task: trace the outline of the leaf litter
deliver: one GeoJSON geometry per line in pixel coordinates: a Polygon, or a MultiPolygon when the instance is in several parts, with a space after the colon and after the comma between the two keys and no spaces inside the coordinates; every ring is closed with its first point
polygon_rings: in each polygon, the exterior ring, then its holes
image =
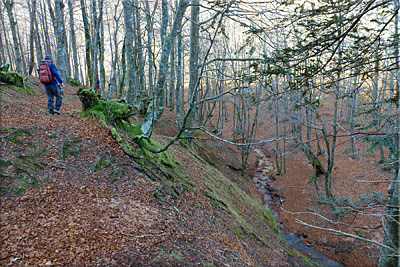
{"type": "Polygon", "coordinates": [[[43,88],[32,85],[40,94],[36,95],[22,95],[2,85],[1,112],[2,125],[1,138],[1,158],[16,162],[16,159],[26,159],[19,172],[15,165],[2,164],[2,181],[0,226],[2,232],[0,266],[66,265],[71,266],[160,266],[214,265],[218,266],[269,265],[289,266],[286,253],[282,251],[280,238],[271,236],[272,248],[266,246],[249,235],[241,238],[231,230],[236,221],[229,213],[212,203],[205,193],[207,189],[201,182],[202,178],[195,170],[200,167],[181,152],[179,156],[193,171],[191,179],[199,184],[196,190],[187,190],[177,199],[169,198],[163,202],[153,194],[160,188],[160,184],[151,180],[136,163],[122,152],[118,144],[110,135],[109,129],[100,125],[98,119],[80,117],[76,111],[81,109],[79,98],[75,95],[76,88],[68,86],[65,90],[61,115],[50,117],[46,111],[46,98],[43,88]],[[20,190],[12,190],[21,179],[36,180],[22,186],[20,190]],[[92,168],[99,156],[107,163],[97,168],[92,168]],[[16,142],[8,140],[13,131],[23,132],[15,138],[16,142]],[[19,180],[11,175],[20,175],[19,180]]]}

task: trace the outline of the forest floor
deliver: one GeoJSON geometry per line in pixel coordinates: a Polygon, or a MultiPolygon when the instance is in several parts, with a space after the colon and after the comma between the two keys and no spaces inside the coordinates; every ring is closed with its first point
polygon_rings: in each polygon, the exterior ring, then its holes
{"type": "MultiPolygon", "coordinates": [[[[268,248],[251,238],[240,239],[231,232],[228,212],[223,219],[213,211],[209,197],[199,193],[208,191],[197,169],[202,169],[192,157],[178,151],[173,151],[191,172],[191,178],[198,186],[197,190],[186,192],[176,200],[154,197],[161,184],[150,179],[148,171],[123,153],[118,144],[109,133],[109,129],[100,125],[98,119],[82,118],[77,111],[81,109],[79,98],[74,94],[77,88],[66,86],[61,115],[52,117],[47,114],[47,101],[44,89],[34,78],[29,82],[40,94],[22,94],[9,87],[2,87],[1,136],[1,158],[12,160],[12,164],[1,162],[3,172],[1,201],[2,207],[0,224],[2,232],[0,265],[97,265],[156,266],[163,265],[244,266],[300,266],[305,265],[282,252],[280,239],[266,232],[272,247],[268,248]],[[100,159],[106,161],[102,167],[96,165],[100,159]]],[[[379,252],[378,246],[349,237],[340,236],[299,223],[298,220],[320,227],[332,228],[378,241],[382,239],[380,210],[374,210],[377,216],[340,209],[340,218],[332,216],[330,207],[317,200],[315,189],[308,181],[313,172],[304,155],[295,150],[286,160],[286,174],[276,177],[272,185],[284,202],[279,210],[280,220],[287,230],[304,237],[304,242],[348,266],[374,266],[379,252]],[[331,221],[323,219],[318,213],[331,221]]],[[[375,156],[353,159],[344,152],[348,146],[344,140],[338,146],[339,155],[336,160],[332,186],[335,197],[349,196],[355,199],[370,190],[386,192],[388,183],[361,183],[356,180],[370,180],[377,181],[391,179],[390,173],[382,171],[374,162],[375,156]]],[[[262,201],[263,196],[251,181],[240,176],[241,160],[239,150],[220,142],[210,142],[196,149],[197,153],[245,190],[247,194],[262,201]]],[[[174,114],[167,110],[155,129],[158,135],[172,136],[174,127],[174,114]]],[[[266,111],[258,129],[272,129],[273,120],[266,111]]],[[[253,153],[249,160],[248,175],[252,176],[256,170],[257,158],[253,153]]],[[[263,150],[274,162],[272,147],[264,146],[263,150]]],[[[262,131],[261,137],[267,137],[268,131],[262,131]]]]}
{"type": "MultiPolygon", "coordinates": [[[[238,184],[248,196],[261,197],[251,180],[240,175],[240,158],[237,148],[218,143],[196,148],[204,159],[191,149],[185,152],[182,143],[170,148],[181,172],[187,171],[184,177],[187,182],[179,182],[167,172],[142,166],[125,154],[110,133],[110,129],[100,125],[99,119],[80,116],[81,102],[76,94],[77,88],[66,86],[60,115],[49,116],[47,110],[47,99],[42,85],[34,78],[27,83],[39,93],[18,92],[15,88],[1,85],[1,170],[0,259],[1,266],[167,266],[309,266],[306,262],[279,237],[277,226],[265,209],[261,209],[259,214],[249,213],[249,206],[243,205],[244,193],[237,188],[238,184]],[[171,179],[169,188],[159,177],[164,176],[171,179]],[[225,176],[215,180],[219,173],[211,166],[217,166],[225,176]],[[219,200],[216,191],[222,194],[219,200]],[[224,177],[229,177],[234,184],[224,177]],[[247,218],[241,217],[242,212],[247,218]]],[[[163,136],[172,134],[174,121],[172,112],[166,111],[164,117],[159,122],[152,137],[161,140],[163,136]]]]}

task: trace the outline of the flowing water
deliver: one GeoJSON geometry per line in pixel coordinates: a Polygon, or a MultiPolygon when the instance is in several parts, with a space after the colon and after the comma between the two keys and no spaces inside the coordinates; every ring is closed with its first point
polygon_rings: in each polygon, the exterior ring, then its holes
{"type": "Polygon", "coordinates": [[[344,267],[345,265],[332,259],[328,257],[324,254],[322,252],[318,251],[311,246],[306,245],[302,241],[304,238],[293,233],[288,232],[281,229],[281,233],[289,245],[301,252],[301,253],[315,262],[320,266],[333,267],[344,267]]]}

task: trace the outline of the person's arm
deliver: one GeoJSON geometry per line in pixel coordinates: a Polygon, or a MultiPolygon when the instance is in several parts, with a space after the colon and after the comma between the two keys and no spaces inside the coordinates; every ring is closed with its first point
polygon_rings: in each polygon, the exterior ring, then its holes
{"type": "Polygon", "coordinates": [[[53,63],[49,63],[50,68],[53,75],[61,85],[63,88],[64,86],[64,84],[62,79],[60,75],[59,74],[57,69],[53,63]]]}

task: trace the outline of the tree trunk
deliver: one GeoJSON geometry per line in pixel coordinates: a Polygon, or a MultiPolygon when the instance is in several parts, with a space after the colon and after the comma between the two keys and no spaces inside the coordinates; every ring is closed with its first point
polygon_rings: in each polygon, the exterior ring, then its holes
{"type": "Polygon", "coordinates": [[[85,45],[86,51],[85,49],[85,54],[87,69],[87,78],[89,78],[89,85],[92,86],[93,84],[93,73],[91,59],[91,39],[90,28],[87,15],[85,3],[85,0],[80,0],[82,17],[83,21],[85,38],[85,45]]]}
{"type": "MultiPolygon", "coordinates": [[[[170,61],[170,67],[171,65],[170,72],[169,84],[168,97],[168,108],[172,110],[174,109],[175,95],[175,83],[176,75],[175,71],[176,67],[175,56],[175,46],[174,44],[172,50],[171,48],[170,61]]],[[[176,42],[177,41],[173,42],[176,43],[176,42]]]]}
{"type": "Polygon", "coordinates": [[[139,102],[147,96],[145,81],[145,77],[144,73],[145,65],[143,54],[142,36],[141,29],[140,24],[141,26],[141,19],[139,9],[139,4],[138,0],[134,0],[135,10],[134,8],[135,16],[135,34],[136,32],[135,41],[135,48],[136,52],[135,53],[137,57],[136,72],[137,70],[136,77],[136,85],[137,83],[136,90],[137,94],[136,101],[139,102]]]}
{"type": "MultiPolygon", "coordinates": [[[[44,16],[42,20],[41,20],[43,32],[43,38],[44,42],[45,54],[52,55],[53,55],[52,46],[51,44],[52,40],[50,37],[49,32],[49,30],[48,16],[44,16]]],[[[43,1],[39,1],[39,4],[41,9],[41,13],[43,14],[47,14],[47,12],[45,8],[45,5],[44,0],[43,1]]]]}
{"type": "Polygon", "coordinates": [[[122,98],[125,96],[124,89],[125,85],[126,69],[126,53],[125,38],[124,40],[123,47],[121,53],[122,54],[121,61],[122,76],[121,79],[119,86],[119,97],[122,98]]]}
{"type": "Polygon", "coordinates": [[[104,42],[104,38],[101,38],[102,36],[104,37],[104,23],[103,19],[104,1],[100,1],[100,13],[99,21],[100,33],[98,37],[99,43],[99,49],[100,53],[99,62],[100,82],[100,90],[102,98],[104,99],[105,95],[105,87],[106,77],[104,64],[105,48],[104,42]]]}
{"type": "MultiPolygon", "coordinates": [[[[383,244],[388,247],[381,247],[379,258],[376,266],[386,266],[395,267],[399,266],[399,241],[400,235],[399,233],[400,229],[399,225],[400,220],[399,211],[400,208],[399,203],[399,193],[400,167],[398,155],[399,155],[400,145],[399,139],[400,135],[400,101],[399,97],[400,93],[400,75],[398,71],[400,67],[399,56],[399,14],[397,14],[395,18],[395,37],[394,41],[395,73],[395,95],[397,95],[396,108],[397,108],[393,127],[394,131],[394,146],[395,152],[392,156],[393,164],[393,181],[390,186],[388,191],[387,204],[388,208],[385,217],[385,222],[383,226],[384,232],[384,237],[383,244]]],[[[394,4],[396,10],[398,8],[399,2],[395,0],[394,4]]]]}
{"type": "Polygon", "coordinates": [[[179,31],[180,33],[182,26],[182,21],[183,17],[188,5],[188,0],[180,0],[175,17],[174,22],[169,34],[166,38],[162,46],[162,51],[159,66],[158,77],[156,85],[154,99],[153,104],[148,107],[146,115],[144,120],[141,125],[141,130],[143,134],[143,138],[147,136],[151,133],[152,127],[156,121],[160,118],[164,110],[164,98],[165,90],[166,74],[168,70],[168,61],[172,43],[176,36],[179,31]]]}
{"type": "Polygon", "coordinates": [[[180,31],[177,35],[177,42],[176,47],[177,53],[176,74],[176,81],[175,96],[176,116],[176,120],[177,128],[181,128],[182,124],[181,119],[181,102],[180,100],[181,96],[180,96],[182,81],[182,35],[180,31]]]}
{"type": "Polygon", "coordinates": [[[128,0],[123,0],[124,23],[125,27],[125,42],[126,54],[127,84],[127,101],[130,105],[134,102],[135,98],[135,74],[134,70],[135,66],[135,62],[133,42],[134,37],[133,35],[134,31],[133,30],[132,3],[128,0]]]}
{"type": "MultiPolygon", "coordinates": [[[[199,4],[199,0],[192,0],[191,5],[191,16],[190,39],[190,47],[189,70],[189,76],[188,99],[188,103],[190,103],[192,98],[196,93],[197,88],[198,72],[198,60],[200,51],[199,42],[199,15],[200,11],[199,4]]],[[[197,108],[195,106],[192,111],[187,120],[186,128],[190,128],[194,126],[195,121],[197,112],[197,108]]],[[[189,131],[187,133],[187,137],[191,137],[193,132],[189,131]]],[[[194,98],[193,101],[197,101],[194,98]]]]}
{"type": "Polygon", "coordinates": [[[9,64],[13,64],[14,62],[12,61],[14,57],[13,56],[12,52],[14,50],[9,48],[12,47],[9,41],[9,39],[7,35],[6,28],[4,26],[5,24],[4,18],[1,12],[3,12],[2,11],[1,7],[0,10],[2,25],[3,27],[2,27],[4,38],[6,50],[7,51],[8,61],[9,64]]]}
{"type": "Polygon", "coordinates": [[[78,56],[76,42],[76,36],[74,26],[74,17],[73,4],[73,0],[68,0],[69,21],[70,31],[70,36],[73,58],[73,76],[75,80],[79,80],[79,71],[78,67],[79,63],[78,60],[78,56]]]}
{"type": "Polygon", "coordinates": [[[91,18],[92,26],[92,43],[95,47],[92,47],[92,52],[91,56],[92,60],[93,75],[92,80],[93,78],[93,82],[91,87],[93,91],[97,88],[97,81],[99,80],[98,63],[98,58],[99,50],[98,41],[99,29],[97,13],[97,0],[91,0],[92,2],[92,20],[91,18]]]}
{"type": "Polygon", "coordinates": [[[34,68],[35,62],[34,41],[35,35],[35,31],[36,11],[36,0],[32,0],[32,5],[29,4],[29,0],[28,2],[28,6],[30,11],[30,39],[29,43],[30,47],[30,61],[28,73],[28,76],[31,76],[32,72],[34,68]]]}
{"type": "Polygon", "coordinates": [[[64,8],[63,0],[55,0],[55,11],[54,15],[55,15],[54,21],[55,23],[54,30],[55,30],[57,53],[56,52],[57,58],[57,62],[56,60],[57,67],[61,77],[65,79],[68,77],[67,63],[65,60],[66,56],[66,52],[65,50],[66,46],[65,33],[65,28],[63,12],[64,8]]]}
{"type": "Polygon", "coordinates": [[[5,63],[6,60],[5,59],[4,47],[2,38],[2,34],[0,31],[0,65],[6,64],[5,63]]]}
{"type": "Polygon", "coordinates": [[[93,28],[92,32],[93,38],[92,43],[94,44],[94,48],[92,50],[93,54],[92,55],[93,79],[94,81],[92,85],[93,90],[99,86],[100,92],[102,99],[104,96],[104,87],[103,83],[104,81],[104,77],[103,69],[101,65],[102,57],[102,43],[100,39],[100,34],[102,27],[103,5],[103,1],[99,0],[98,7],[97,6],[97,0],[92,0],[92,16],[93,28]],[[99,80],[99,85],[97,84],[99,80]]]}
{"type": "Polygon", "coordinates": [[[10,26],[12,34],[14,51],[15,57],[15,71],[21,73],[22,73],[23,69],[22,54],[20,50],[20,45],[18,41],[18,38],[17,23],[15,20],[13,12],[14,1],[12,0],[3,0],[3,2],[7,11],[9,19],[10,26]]]}
{"type": "MultiPolygon", "coordinates": [[[[3,29],[3,33],[1,31],[0,34],[0,65],[2,65],[6,63],[6,59],[5,50],[6,47],[4,43],[3,45],[3,41],[2,34],[5,32],[5,29],[3,21],[3,15],[1,7],[0,10],[0,18],[1,26],[0,28],[3,29]]],[[[6,38],[6,36],[3,37],[6,38]]]]}
{"type": "Polygon", "coordinates": [[[120,16],[117,16],[117,8],[119,4],[119,0],[118,1],[115,6],[115,9],[113,19],[115,23],[115,28],[113,33],[113,37],[114,55],[112,58],[112,76],[111,76],[108,99],[112,99],[113,95],[117,95],[117,65],[119,60],[118,49],[118,42],[117,35],[118,37],[119,24],[120,16]]]}
{"type": "MultiPolygon", "coordinates": [[[[146,0],[145,3],[146,20],[147,36],[147,47],[148,67],[148,88],[149,94],[153,94],[154,92],[154,79],[153,75],[154,63],[154,54],[152,49],[153,37],[153,23],[154,11],[151,15],[148,0],[146,0]]],[[[154,10],[157,9],[155,5],[154,10]]]]}
{"type": "Polygon", "coordinates": [[[42,51],[42,47],[39,32],[39,28],[37,20],[37,17],[35,20],[35,36],[34,40],[35,42],[36,58],[36,62],[39,64],[43,57],[42,51]]]}

